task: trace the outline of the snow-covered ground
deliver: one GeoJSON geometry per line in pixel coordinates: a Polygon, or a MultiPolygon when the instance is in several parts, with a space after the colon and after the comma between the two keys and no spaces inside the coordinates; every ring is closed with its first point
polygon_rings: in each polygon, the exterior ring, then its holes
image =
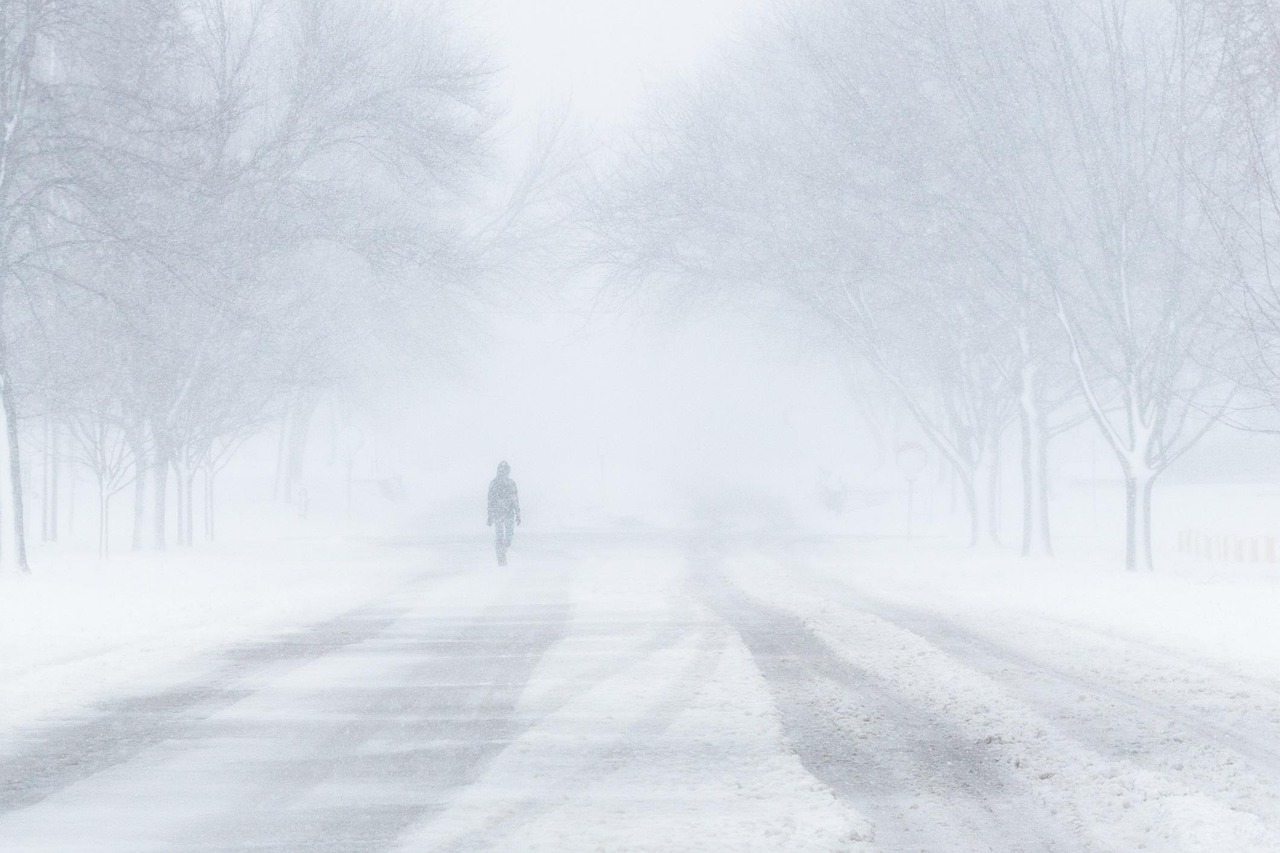
{"type": "Polygon", "coordinates": [[[771,554],[742,552],[726,557],[726,572],[751,595],[797,615],[815,636],[872,680],[888,686],[913,707],[935,710],[984,751],[983,761],[1000,766],[1057,823],[1077,828],[1087,850],[1280,850],[1280,567],[1174,564],[1157,574],[1127,574],[1086,562],[1017,560],[1006,555],[866,541],[838,543],[794,543],[771,554]]]}
{"type": "MultiPolygon", "coordinates": [[[[839,850],[864,848],[872,831],[860,814],[807,772],[785,740],[768,688],[738,635],[692,594],[682,545],[617,547],[552,538],[529,542],[507,570],[493,568],[484,540],[447,545],[443,568],[392,587],[337,620],[245,647],[234,637],[162,691],[157,682],[135,685],[151,699],[64,717],[55,727],[26,727],[0,767],[0,850],[243,849],[263,844],[282,850],[445,849],[839,850]]],[[[355,572],[386,553],[375,549],[364,555],[355,572]]]]}
{"type": "Polygon", "coordinates": [[[1280,842],[1280,568],[1168,562],[1159,574],[1129,575],[1094,560],[1022,561],[1004,554],[872,538],[540,535],[524,531],[509,568],[494,567],[484,538],[305,540],[89,564],[44,559],[39,574],[0,586],[3,695],[0,748],[0,850],[927,850],[1270,851],[1280,842]]]}
{"type": "Polygon", "coordinates": [[[248,542],[233,546],[118,554],[103,562],[81,551],[45,551],[35,554],[35,570],[29,577],[0,576],[0,734],[41,718],[81,712],[90,703],[118,695],[165,687],[202,664],[202,656],[232,644],[256,641],[342,613],[417,575],[437,570],[432,552],[385,547],[335,538],[248,542]]]}

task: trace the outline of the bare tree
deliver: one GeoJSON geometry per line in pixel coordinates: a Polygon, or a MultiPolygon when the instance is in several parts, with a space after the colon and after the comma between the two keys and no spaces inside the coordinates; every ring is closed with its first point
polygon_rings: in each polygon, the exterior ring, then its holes
{"type": "Polygon", "coordinates": [[[1015,410],[1017,391],[1012,337],[1001,328],[983,281],[991,272],[985,259],[963,247],[964,235],[939,214],[953,183],[930,140],[940,133],[939,147],[952,135],[933,106],[913,46],[879,10],[856,4],[826,4],[815,12],[791,14],[720,77],[655,118],[656,129],[630,155],[598,218],[599,257],[621,275],[673,286],[677,303],[706,294],[759,302],[761,293],[781,294],[836,330],[844,354],[872,367],[903,402],[964,484],[973,544],[997,536],[993,489],[1001,435],[1015,410]]]}
{"type": "Polygon", "coordinates": [[[110,499],[129,485],[133,478],[136,461],[130,452],[128,439],[117,408],[111,400],[100,400],[98,406],[72,414],[69,421],[70,431],[78,449],[78,459],[93,475],[98,491],[98,554],[102,559],[110,555],[110,499]]]}
{"type": "Polygon", "coordinates": [[[1254,0],[1216,0],[1206,3],[1213,32],[1222,43],[1226,54],[1223,85],[1217,90],[1225,128],[1220,141],[1220,159],[1230,164],[1217,182],[1204,181],[1210,209],[1224,252],[1224,266],[1233,280],[1224,301],[1223,328],[1226,340],[1218,365],[1242,390],[1224,420],[1230,425],[1245,430],[1280,433],[1275,416],[1280,410],[1280,285],[1274,267],[1280,236],[1280,106],[1280,12],[1273,4],[1254,0]]]}
{"type": "Polygon", "coordinates": [[[982,2],[945,0],[916,0],[902,4],[903,26],[918,34],[916,58],[936,89],[929,109],[944,117],[945,133],[934,134],[936,146],[930,155],[944,174],[949,191],[935,200],[936,213],[957,233],[954,251],[980,256],[987,271],[980,284],[988,291],[987,310],[999,315],[998,331],[1016,343],[1017,358],[1010,379],[1017,391],[1023,494],[1022,553],[1051,554],[1048,463],[1050,441],[1088,418],[1070,363],[1066,341],[1057,320],[1052,290],[1037,258],[1060,252],[1060,234],[1052,224],[1055,212],[1045,188],[1053,183],[1054,162],[1044,157],[1043,136],[1054,124],[1043,115],[1046,104],[1022,73],[1028,64],[1045,60],[1050,50],[1036,9],[982,2]]]}
{"type": "Polygon", "coordinates": [[[488,72],[472,50],[451,35],[448,4],[377,4],[343,0],[0,0],[0,405],[5,421],[0,453],[0,558],[25,570],[18,435],[19,409],[55,412],[73,426],[108,497],[134,477],[134,547],[141,547],[148,519],[155,545],[166,543],[171,480],[177,483],[180,539],[193,540],[195,471],[206,471],[206,503],[211,513],[214,476],[235,448],[300,394],[316,397],[385,364],[366,342],[404,336],[417,354],[436,338],[453,293],[474,280],[497,230],[479,236],[467,230],[494,117],[486,91],[488,72]],[[108,367],[93,372],[111,395],[100,399],[77,381],[87,363],[81,344],[87,328],[121,346],[108,367]],[[317,256],[330,261],[326,274],[315,276],[317,256]]]}
{"type": "Polygon", "coordinates": [[[1044,27],[1053,49],[1047,62],[1030,61],[1024,71],[1057,114],[1043,155],[1056,165],[1050,190],[1058,206],[1053,223],[1066,237],[1061,253],[1042,248],[1038,257],[1053,291],[1056,313],[1068,338],[1072,363],[1090,412],[1121,465],[1126,489],[1126,567],[1152,569],[1151,501],[1154,482],[1216,422],[1233,390],[1211,366],[1222,305],[1221,251],[1205,201],[1224,164],[1221,151],[1222,113],[1216,107],[1223,58],[1222,45],[1205,25],[1203,9],[1184,1],[1162,11],[1138,9],[1117,0],[1099,0],[1087,13],[1044,7],[1044,27]]]}
{"type": "Polygon", "coordinates": [[[0,410],[4,421],[0,436],[0,492],[5,515],[0,521],[0,562],[23,573],[29,571],[27,564],[16,397],[13,385],[10,347],[5,332],[5,308],[25,259],[45,247],[40,222],[47,211],[48,195],[61,176],[54,152],[65,142],[63,130],[44,107],[51,95],[53,51],[64,22],[62,5],[51,0],[6,0],[0,4],[0,148],[0,410]]]}
{"type": "MultiPolygon", "coordinates": [[[[491,116],[485,97],[486,72],[473,55],[448,38],[444,6],[428,5],[409,13],[386,6],[377,14],[351,0],[289,0],[283,3],[202,0],[193,6],[172,56],[186,71],[175,80],[158,76],[168,111],[158,147],[150,137],[137,140],[133,153],[148,166],[117,209],[112,229],[133,273],[124,297],[136,347],[130,387],[133,445],[149,455],[137,493],[150,499],[153,544],[165,547],[171,478],[177,491],[179,538],[192,540],[194,476],[219,428],[233,435],[294,399],[316,400],[325,386],[358,372],[348,366],[368,359],[356,346],[369,340],[369,325],[421,320],[435,305],[423,298],[424,280],[445,287],[472,274],[468,241],[460,226],[472,180],[480,172],[491,116]],[[317,255],[348,276],[313,272],[317,255]]],[[[305,424],[310,412],[294,406],[293,422],[305,424]]],[[[290,455],[295,457],[306,437],[298,431],[290,455]]]]}
{"type": "Polygon", "coordinates": [[[1208,201],[1221,185],[1223,112],[1218,106],[1225,45],[1206,24],[1205,8],[1187,1],[1156,9],[1112,0],[1016,7],[976,0],[914,0],[888,9],[877,4],[834,3],[794,8],[702,89],[656,117],[653,131],[635,146],[598,217],[600,259],[634,279],[669,285],[684,298],[709,292],[756,300],[763,291],[784,293],[844,330],[846,344],[892,386],[966,485],[975,540],[995,529],[976,492],[991,477],[1005,425],[1016,415],[1022,436],[1023,552],[1049,552],[1047,461],[1050,438],[1090,417],[1108,440],[1124,473],[1127,496],[1127,566],[1151,566],[1150,501],[1153,484],[1215,422],[1233,388],[1212,365],[1218,345],[1224,258],[1208,201]]]}

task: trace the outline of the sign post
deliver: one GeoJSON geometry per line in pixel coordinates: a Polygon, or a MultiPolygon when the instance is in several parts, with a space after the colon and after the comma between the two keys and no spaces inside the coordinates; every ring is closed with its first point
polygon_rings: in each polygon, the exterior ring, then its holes
{"type": "Polygon", "coordinates": [[[928,461],[928,455],[926,449],[920,444],[916,442],[906,442],[899,445],[896,454],[896,459],[899,469],[906,478],[908,487],[906,533],[908,538],[913,537],[914,493],[914,484],[918,476],[926,466],[928,461]]]}

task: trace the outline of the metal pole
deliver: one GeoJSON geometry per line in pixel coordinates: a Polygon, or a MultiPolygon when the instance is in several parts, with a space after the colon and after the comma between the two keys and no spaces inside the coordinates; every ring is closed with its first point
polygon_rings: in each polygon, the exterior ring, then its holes
{"type": "Polygon", "coordinates": [[[914,478],[908,478],[907,523],[907,538],[913,538],[913,518],[914,496],[914,478]]]}

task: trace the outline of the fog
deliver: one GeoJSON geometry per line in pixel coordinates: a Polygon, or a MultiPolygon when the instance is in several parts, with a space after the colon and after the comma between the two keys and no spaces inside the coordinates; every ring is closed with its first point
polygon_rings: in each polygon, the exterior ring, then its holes
{"type": "MultiPolygon", "coordinates": [[[[1201,440],[1248,449],[1270,428],[1269,152],[1262,82],[1224,83],[1264,55],[1246,37],[1253,10],[1116,7],[1112,17],[1024,11],[1001,22],[988,6],[726,2],[690,4],[391,3],[375,14],[338,3],[86,6],[32,35],[49,54],[79,59],[47,69],[15,142],[9,387],[14,505],[40,520],[40,542],[95,540],[101,554],[194,545],[243,521],[320,515],[331,524],[466,530],[466,510],[500,458],[522,472],[542,530],[637,525],[685,529],[705,523],[712,504],[750,527],[957,539],[1045,556],[1073,542],[1077,553],[1120,553],[1129,569],[1154,568],[1158,546],[1199,534],[1189,529],[1177,480],[1194,479],[1201,440]],[[165,26],[183,34],[167,54],[129,49],[165,26]],[[82,489],[80,524],[57,518],[82,489]],[[1151,72],[1092,61],[1108,51],[1151,72]],[[97,525],[85,521],[84,500],[96,500],[97,525]]],[[[30,524],[12,512],[8,559],[22,572],[30,524]]]]}
{"type": "Polygon", "coordinates": [[[609,524],[629,520],[684,528],[714,497],[776,504],[778,512],[811,511],[821,476],[837,472],[844,477],[881,461],[859,428],[857,411],[837,370],[784,346],[761,352],[751,323],[744,320],[701,320],[668,327],[589,312],[531,311],[504,317],[484,358],[434,393],[420,415],[408,419],[402,441],[423,473],[422,490],[465,504],[474,524],[476,484],[502,456],[522,473],[530,512],[552,527],[609,524]],[[841,410],[850,428],[828,423],[821,413],[841,410]],[[449,411],[448,418],[431,418],[430,411],[449,411]]]}
{"type": "Polygon", "coordinates": [[[1085,0],[1075,3],[920,0],[0,0],[0,852],[166,850],[397,851],[1274,851],[1280,849],[1280,291],[1280,7],[1255,0],[1085,0]]]}

